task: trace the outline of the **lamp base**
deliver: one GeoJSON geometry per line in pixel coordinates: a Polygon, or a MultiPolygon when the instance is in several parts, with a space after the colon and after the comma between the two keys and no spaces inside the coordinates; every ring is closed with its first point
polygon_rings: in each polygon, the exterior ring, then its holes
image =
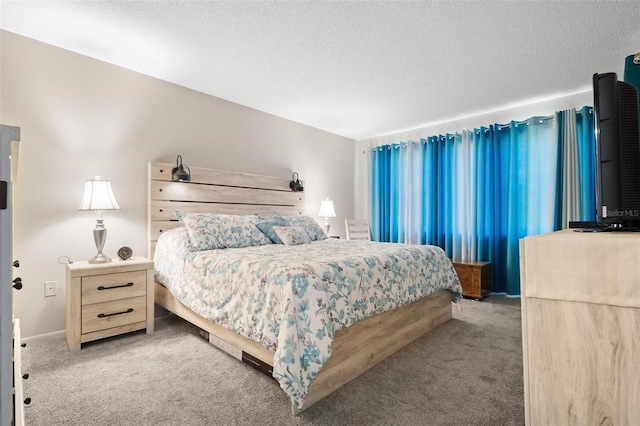
{"type": "Polygon", "coordinates": [[[93,264],[98,264],[107,263],[111,262],[111,259],[104,255],[102,252],[106,238],[107,231],[104,227],[104,223],[100,213],[102,212],[98,211],[99,216],[97,220],[96,227],[93,231],[94,239],[96,246],[98,252],[96,256],[88,261],[88,263],[93,264]]]}
{"type": "Polygon", "coordinates": [[[103,254],[100,253],[93,258],[88,260],[88,263],[91,264],[96,264],[107,263],[111,262],[111,259],[108,257],[103,255],[103,254]]]}

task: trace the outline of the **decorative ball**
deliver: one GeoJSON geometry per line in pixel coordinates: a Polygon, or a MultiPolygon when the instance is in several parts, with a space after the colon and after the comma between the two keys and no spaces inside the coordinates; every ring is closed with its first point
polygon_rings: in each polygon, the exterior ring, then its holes
{"type": "Polygon", "coordinates": [[[126,246],[124,246],[119,249],[117,253],[121,260],[128,260],[132,255],[133,254],[132,249],[126,246]]]}

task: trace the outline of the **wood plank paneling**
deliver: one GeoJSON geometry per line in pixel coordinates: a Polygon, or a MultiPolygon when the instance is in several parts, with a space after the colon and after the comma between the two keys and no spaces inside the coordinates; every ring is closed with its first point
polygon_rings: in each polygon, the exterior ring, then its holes
{"type": "Polygon", "coordinates": [[[256,188],[250,188],[189,183],[187,182],[173,182],[151,181],[151,199],[156,200],[164,200],[198,202],[244,204],[258,205],[289,206],[297,206],[302,200],[302,193],[289,191],[287,192],[256,188]]]}
{"type": "MultiPolygon", "coordinates": [[[[225,171],[205,168],[188,166],[191,171],[191,182],[227,186],[276,190],[287,192],[291,192],[289,185],[291,179],[287,177],[276,177],[229,171],[225,171]]],[[[165,163],[151,163],[150,174],[150,179],[156,181],[163,181],[167,182],[171,181],[171,171],[175,166],[175,164],[165,163]]]]}
{"type": "Polygon", "coordinates": [[[269,214],[275,211],[283,215],[291,216],[304,214],[304,205],[286,206],[276,205],[234,204],[214,203],[182,202],[163,200],[154,200],[152,209],[150,213],[152,221],[169,220],[178,220],[174,212],[181,211],[189,213],[212,213],[241,215],[262,214],[269,214]]]}
{"type": "Polygon", "coordinates": [[[171,170],[175,165],[168,163],[148,163],[148,235],[147,256],[152,260],[157,240],[161,234],[180,225],[175,215],[176,210],[192,213],[247,214],[266,214],[277,212],[283,215],[303,215],[305,203],[304,192],[293,192],[289,187],[290,179],[285,177],[275,177],[194,167],[190,167],[192,182],[171,182],[171,170]]]}

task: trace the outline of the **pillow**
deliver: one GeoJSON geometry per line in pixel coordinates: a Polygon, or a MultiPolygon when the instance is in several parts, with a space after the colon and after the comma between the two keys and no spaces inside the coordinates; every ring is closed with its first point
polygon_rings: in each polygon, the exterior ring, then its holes
{"type": "Polygon", "coordinates": [[[275,226],[274,231],[285,245],[292,245],[307,244],[311,243],[309,236],[306,232],[302,227],[285,227],[275,226]]]}
{"type": "Polygon", "coordinates": [[[289,223],[290,226],[301,227],[305,230],[312,242],[313,241],[326,239],[328,238],[324,231],[320,226],[317,221],[309,216],[286,216],[285,218],[289,223]]]}
{"type": "Polygon", "coordinates": [[[270,240],[277,244],[282,244],[281,240],[278,236],[273,228],[277,226],[285,227],[289,225],[286,219],[284,219],[279,213],[273,212],[270,216],[259,222],[256,225],[270,240]]]}
{"type": "Polygon", "coordinates": [[[176,212],[176,215],[182,223],[187,232],[192,251],[198,251],[229,248],[237,248],[263,245],[272,243],[270,239],[256,227],[257,216],[228,215],[222,214],[188,213],[176,212]]]}

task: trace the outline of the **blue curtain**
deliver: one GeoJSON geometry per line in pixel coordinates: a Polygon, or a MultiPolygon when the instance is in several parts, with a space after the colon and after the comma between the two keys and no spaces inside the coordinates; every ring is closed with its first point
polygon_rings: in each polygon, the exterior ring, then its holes
{"type": "Polygon", "coordinates": [[[514,295],[519,295],[519,239],[525,236],[549,232],[566,227],[568,220],[593,220],[595,212],[594,181],[594,140],[591,108],[586,107],[579,111],[562,111],[550,117],[533,117],[529,120],[502,125],[496,124],[471,130],[375,147],[370,150],[370,219],[372,238],[377,241],[439,245],[452,259],[489,261],[492,265],[492,291],[514,295]],[[579,202],[565,203],[562,194],[579,202]]]}
{"type": "MultiPolygon", "coordinates": [[[[633,85],[637,89],[640,94],[640,54],[636,54],[627,56],[625,60],[624,77],[624,81],[633,85]]],[[[638,100],[640,109],[640,95],[638,100]]],[[[640,115],[639,117],[639,126],[640,124],[640,115]]]]}

